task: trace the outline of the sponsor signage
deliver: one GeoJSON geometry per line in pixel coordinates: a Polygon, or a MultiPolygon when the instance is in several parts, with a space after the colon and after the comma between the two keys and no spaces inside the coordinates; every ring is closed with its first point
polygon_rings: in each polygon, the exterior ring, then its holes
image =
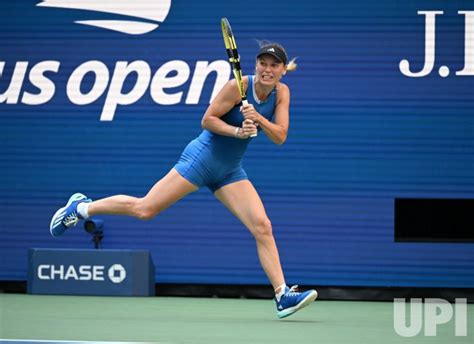
{"type": "Polygon", "coordinates": [[[33,249],[29,249],[28,270],[28,294],[61,294],[84,295],[106,295],[145,296],[154,295],[154,266],[148,251],[125,250],[85,250],[63,249],[33,249]]]}

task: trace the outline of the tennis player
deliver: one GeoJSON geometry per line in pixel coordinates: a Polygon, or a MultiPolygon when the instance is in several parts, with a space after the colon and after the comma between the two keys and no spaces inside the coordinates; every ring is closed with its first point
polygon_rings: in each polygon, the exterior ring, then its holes
{"type": "Polygon", "coordinates": [[[141,198],[124,195],[118,195],[94,201],[79,193],[72,195],[67,204],[55,213],[50,224],[50,231],[53,236],[59,236],[82,220],[98,214],[109,214],[126,215],[145,220],[149,220],[182,198],[204,186],[208,187],[213,193],[249,230],[255,238],[260,262],[274,289],[278,317],[283,318],[312,303],[317,298],[317,291],[297,292],[297,285],[290,288],[286,285],[276,244],[272,232],[272,226],[259,195],[242,167],[242,159],[253,134],[260,130],[278,146],[286,141],[289,124],[289,114],[290,92],[288,86],[279,81],[287,72],[296,69],[295,60],[289,61],[286,51],[279,43],[263,43],[256,57],[256,70],[255,75],[244,76],[243,80],[249,104],[241,107],[241,96],[234,80],[228,81],[209,106],[202,119],[203,132],[188,144],[176,165],[141,198]]]}

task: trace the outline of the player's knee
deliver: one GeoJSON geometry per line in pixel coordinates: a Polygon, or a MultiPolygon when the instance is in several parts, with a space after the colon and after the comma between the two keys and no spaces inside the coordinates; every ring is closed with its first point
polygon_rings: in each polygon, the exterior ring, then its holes
{"type": "Polygon", "coordinates": [[[136,205],[135,211],[135,215],[138,219],[146,221],[153,219],[158,213],[158,211],[153,207],[149,204],[147,203],[145,199],[139,199],[136,205]]]}
{"type": "Polygon", "coordinates": [[[264,218],[258,219],[255,225],[255,227],[254,234],[257,240],[262,239],[273,236],[272,235],[272,226],[271,222],[268,218],[264,218]]]}
{"type": "Polygon", "coordinates": [[[155,213],[152,212],[147,210],[143,210],[137,213],[137,218],[141,219],[139,220],[147,221],[151,220],[156,216],[155,213]]]}

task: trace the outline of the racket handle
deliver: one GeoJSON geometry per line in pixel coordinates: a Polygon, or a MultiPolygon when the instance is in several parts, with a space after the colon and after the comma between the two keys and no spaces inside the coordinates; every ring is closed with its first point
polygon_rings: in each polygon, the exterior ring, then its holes
{"type": "MultiPolygon", "coordinates": [[[[243,99],[242,101],[242,105],[248,105],[248,103],[247,99],[243,99]]],[[[256,137],[257,135],[257,133],[250,135],[250,137],[256,137]]]]}

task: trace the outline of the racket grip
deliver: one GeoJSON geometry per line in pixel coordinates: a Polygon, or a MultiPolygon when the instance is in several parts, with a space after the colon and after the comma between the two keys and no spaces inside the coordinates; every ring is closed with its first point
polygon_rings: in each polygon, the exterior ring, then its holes
{"type": "MultiPolygon", "coordinates": [[[[243,99],[242,101],[242,105],[248,105],[248,103],[247,99],[243,99]]],[[[250,135],[250,137],[256,137],[257,135],[257,133],[250,135]]]]}

